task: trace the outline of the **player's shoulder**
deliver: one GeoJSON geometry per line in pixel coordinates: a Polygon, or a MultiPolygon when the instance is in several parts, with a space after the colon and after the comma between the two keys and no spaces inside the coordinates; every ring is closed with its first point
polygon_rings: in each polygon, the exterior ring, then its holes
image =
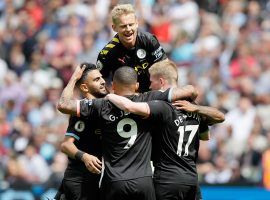
{"type": "Polygon", "coordinates": [[[170,90],[169,89],[165,91],[160,90],[156,90],[145,92],[140,94],[139,97],[142,101],[160,100],[168,101],[169,99],[169,94],[170,90]]]}
{"type": "Polygon", "coordinates": [[[149,44],[153,44],[153,45],[157,43],[157,39],[156,38],[152,33],[146,31],[138,30],[138,34],[137,34],[139,42],[142,43],[149,45],[149,44]]]}
{"type": "Polygon", "coordinates": [[[117,50],[117,47],[120,46],[120,41],[117,35],[115,35],[102,49],[99,53],[98,57],[105,57],[109,55],[116,50],[117,50]]]}
{"type": "Polygon", "coordinates": [[[155,36],[149,32],[140,30],[138,28],[138,37],[141,39],[149,40],[153,38],[155,36]]]}

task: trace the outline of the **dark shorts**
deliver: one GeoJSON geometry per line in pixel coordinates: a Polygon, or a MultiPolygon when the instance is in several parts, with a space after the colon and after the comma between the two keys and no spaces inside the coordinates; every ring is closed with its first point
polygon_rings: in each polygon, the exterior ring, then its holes
{"type": "Polygon", "coordinates": [[[102,182],[101,189],[101,199],[104,200],[155,200],[155,194],[153,182],[152,177],[143,177],[141,178],[110,182],[106,183],[106,181],[102,182]]]}
{"type": "Polygon", "coordinates": [[[197,186],[187,185],[178,184],[164,183],[155,183],[156,199],[159,200],[196,200],[197,188],[197,186]]]}
{"type": "Polygon", "coordinates": [[[63,180],[63,189],[62,189],[64,194],[65,200],[100,200],[100,192],[97,183],[85,182],[78,182],[67,180],[63,180]]]}
{"type": "Polygon", "coordinates": [[[202,200],[203,199],[202,196],[200,187],[198,184],[197,189],[196,200],[202,200]]]}

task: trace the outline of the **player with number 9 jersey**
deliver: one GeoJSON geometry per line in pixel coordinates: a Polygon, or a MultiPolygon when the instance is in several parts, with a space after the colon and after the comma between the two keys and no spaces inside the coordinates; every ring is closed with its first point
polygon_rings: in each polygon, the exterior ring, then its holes
{"type": "MultiPolygon", "coordinates": [[[[129,196],[129,191],[126,191],[127,197],[131,199],[155,199],[154,189],[152,181],[152,170],[150,162],[152,145],[150,131],[154,125],[136,115],[124,112],[116,107],[106,99],[80,100],[80,116],[94,118],[99,122],[98,127],[101,127],[102,139],[102,144],[104,163],[105,167],[101,187],[101,191],[102,199],[109,199],[111,200],[120,196],[124,198],[122,191],[121,185],[114,188],[111,182],[119,182],[127,180],[133,180],[137,179],[135,186],[131,190],[135,190],[129,196]],[[145,197],[139,192],[141,189],[145,194],[151,196],[145,197]],[[142,179],[141,183],[139,178],[146,178],[148,179],[142,179]]],[[[166,92],[154,91],[142,94],[129,96],[129,99],[136,102],[144,102],[155,99],[168,100],[170,90],[169,88],[166,92]]]]}

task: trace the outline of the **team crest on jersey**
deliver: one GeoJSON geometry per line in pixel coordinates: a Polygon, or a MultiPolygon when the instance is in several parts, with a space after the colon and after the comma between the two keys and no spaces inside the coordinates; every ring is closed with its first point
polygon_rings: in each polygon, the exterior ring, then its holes
{"type": "Polygon", "coordinates": [[[138,48],[137,53],[138,58],[142,59],[146,57],[146,51],[143,49],[139,49],[138,48]]]}
{"type": "Polygon", "coordinates": [[[100,70],[103,68],[103,65],[101,61],[99,59],[96,64],[97,69],[100,70]]]}
{"type": "Polygon", "coordinates": [[[85,127],[85,123],[82,121],[78,121],[76,122],[74,127],[77,132],[81,132],[84,131],[85,127]]]}

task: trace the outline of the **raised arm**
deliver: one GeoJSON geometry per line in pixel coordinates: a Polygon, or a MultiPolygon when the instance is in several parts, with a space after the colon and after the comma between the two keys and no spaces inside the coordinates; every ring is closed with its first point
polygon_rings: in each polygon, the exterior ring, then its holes
{"type": "Polygon", "coordinates": [[[127,113],[131,113],[143,116],[144,117],[148,117],[150,113],[150,109],[147,103],[137,102],[133,102],[130,100],[128,98],[113,94],[109,94],[106,96],[106,100],[107,99],[113,103],[116,106],[120,109],[127,113]]]}
{"type": "Polygon", "coordinates": [[[68,83],[64,89],[62,93],[59,101],[57,107],[58,110],[63,113],[66,114],[76,115],[77,113],[77,100],[73,99],[73,94],[76,83],[81,77],[83,72],[85,68],[85,66],[82,66],[78,65],[75,70],[70,79],[68,83]]]}
{"type": "Polygon", "coordinates": [[[173,88],[172,93],[171,100],[172,102],[178,100],[188,100],[193,101],[197,98],[198,94],[198,92],[196,88],[194,86],[190,85],[186,85],[186,86],[180,88],[176,87],[178,88],[173,88]]]}
{"type": "Polygon", "coordinates": [[[188,101],[182,100],[178,100],[173,103],[173,105],[180,109],[182,109],[188,112],[196,112],[203,117],[207,118],[206,119],[206,123],[209,125],[213,125],[214,124],[223,122],[225,120],[225,116],[222,112],[217,109],[213,107],[203,106],[194,104],[188,101]]]}

